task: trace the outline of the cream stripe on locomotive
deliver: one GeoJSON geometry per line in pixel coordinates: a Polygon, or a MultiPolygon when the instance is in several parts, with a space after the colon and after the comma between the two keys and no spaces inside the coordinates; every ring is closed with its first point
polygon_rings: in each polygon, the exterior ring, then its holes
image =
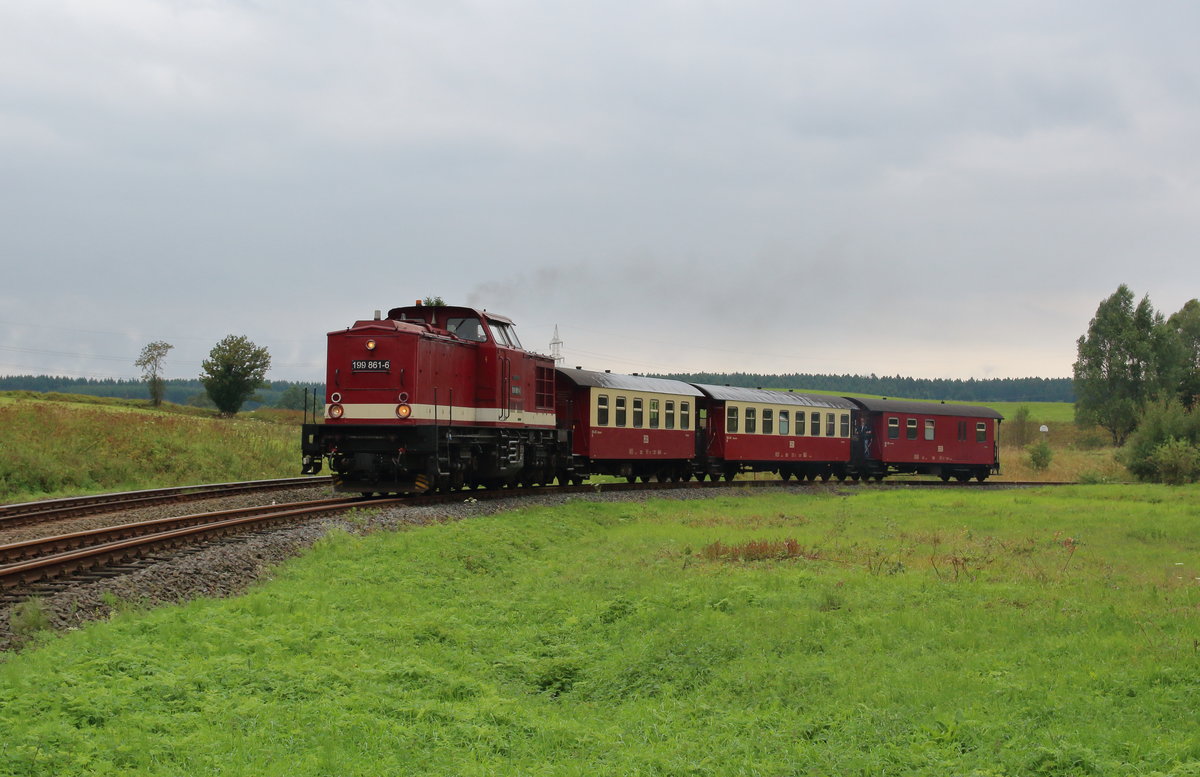
{"type": "Polygon", "coordinates": [[[837,438],[850,438],[850,413],[841,409],[817,408],[791,404],[787,405],[774,405],[729,401],[725,404],[726,434],[748,434],[837,438]]]}
{"type": "MultiPolygon", "coordinates": [[[[408,420],[427,421],[436,421],[440,423],[503,423],[553,427],[556,422],[556,414],[549,412],[536,412],[516,410],[504,411],[499,408],[483,408],[422,404],[411,404],[411,414],[408,420]]],[[[396,404],[372,404],[344,403],[341,421],[370,420],[384,420],[397,421],[396,404]]],[[[325,418],[329,418],[330,405],[326,404],[325,418]]]]}

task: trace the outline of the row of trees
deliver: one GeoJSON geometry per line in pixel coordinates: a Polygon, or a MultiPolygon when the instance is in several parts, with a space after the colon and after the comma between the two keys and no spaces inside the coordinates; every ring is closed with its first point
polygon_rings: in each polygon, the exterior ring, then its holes
{"type": "Polygon", "coordinates": [[[678,373],[654,376],[705,384],[760,388],[790,388],[867,394],[914,399],[991,402],[1070,402],[1074,399],[1072,379],[1068,378],[931,379],[896,376],[858,375],[832,375],[797,373],[777,375],[746,373],[678,373]]]}
{"type": "Polygon", "coordinates": [[[1085,335],[1078,338],[1074,377],[1076,398],[1075,413],[1077,423],[1098,425],[1109,432],[1115,445],[1125,447],[1120,457],[1134,473],[1144,478],[1180,481],[1200,478],[1200,415],[1194,412],[1200,397],[1200,301],[1192,299],[1169,317],[1154,309],[1148,295],[1135,304],[1134,294],[1124,283],[1111,296],[1100,303],[1085,335]]]}

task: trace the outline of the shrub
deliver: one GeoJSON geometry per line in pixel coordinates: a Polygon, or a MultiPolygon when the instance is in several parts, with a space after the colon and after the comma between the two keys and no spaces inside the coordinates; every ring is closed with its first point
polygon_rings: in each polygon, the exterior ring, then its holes
{"type": "Polygon", "coordinates": [[[1156,473],[1156,479],[1164,483],[1175,485],[1197,481],[1200,477],[1200,448],[1184,440],[1173,438],[1156,447],[1150,457],[1150,461],[1156,473]]]}
{"type": "Polygon", "coordinates": [[[1044,439],[1036,444],[1030,446],[1028,450],[1030,467],[1036,471],[1042,472],[1048,469],[1053,459],[1053,452],[1048,443],[1044,439]]]}
{"type": "Polygon", "coordinates": [[[1119,461],[1137,478],[1150,481],[1159,481],[1163,479],[1159,469],[1159,462],[1168,463],[1175,457],[1173,466],[1186,465],[1186,456],[1178,446],[1171,446],[1169,451],[1158,455],[1159,449],[1172,440],[1194,449],[1200,442],[1200,415],[1188,412],[1179,402],[1173,400],[1151,405],[1147,407],[1136,430],[1131,434],[1126,444],[1118,454],[1119,461]]]}

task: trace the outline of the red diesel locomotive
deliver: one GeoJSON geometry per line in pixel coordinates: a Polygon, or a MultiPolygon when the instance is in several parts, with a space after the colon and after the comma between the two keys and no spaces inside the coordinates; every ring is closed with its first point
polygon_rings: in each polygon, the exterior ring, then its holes
{"type": "Polygon", "coordinates": [[[997,433],[1001,415],[985,407],[853,398],[694,384],[679,381],[555,367],[550,358],[524,350],[509,319],[482,310],[450,306],[423,306],[418,303],[329,334],[324,423],[303,425],[303,473],[316,474],[328,462],[338,490],[365,494],[558,483],[579,483],[592,473],[647,480],[731,479],[742,471],[776,472],[784,478],[882,478],[895,471],[982,480],[999,470],[997,433]]]}

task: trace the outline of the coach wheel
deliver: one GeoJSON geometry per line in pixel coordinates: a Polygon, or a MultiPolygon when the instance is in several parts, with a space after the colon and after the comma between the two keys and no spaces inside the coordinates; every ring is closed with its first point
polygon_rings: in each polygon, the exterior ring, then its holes
{"type": "Polygon", "coordinates": [[[885,477],[885,473],[881,472],[880,473],[876,473],[874,477],[877,482],[881,482],[883,481],[885,477]]]}
{"type": "Polygon", "coordinates": [[[943,473],[939,475],[942,482],[948,482],[950,479],[950,475],[947,473],[943,473]]]}
{"type": "Polygon", "coordinates": [[[789,479],[791,474],[787,469],[783,469],[779,472],[781,479],[786,483],[789,479]]]}
{"type": "Polygon", "coordinates": [[[727,471],[723,474],[725,482],[731,482],[735,479],[736,475],[736,471],[727,471]]]}
{"type": "Polygon", "coordinates": [[[963,483],[967,482],[971,479],[969,474],[957,474],[956,478],[958,482],[963,483]]]}
{"type": "Polygon", "coordinates": [[[984,471],[976,472],[976,478],[978,482],[984,482],[987,478],[989,473],[984,471]]]}
{"type": "Polygon", "coordinates": [[[850,477],[853,482],[858,482],[860,479],[860,475],[858,472],[850,473],[850,477]]]}

